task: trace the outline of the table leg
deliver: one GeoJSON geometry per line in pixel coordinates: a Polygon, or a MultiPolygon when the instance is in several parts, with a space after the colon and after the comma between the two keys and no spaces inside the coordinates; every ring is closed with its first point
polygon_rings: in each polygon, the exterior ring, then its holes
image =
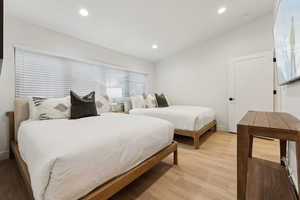
{"type": "Polygon", "coordinates": [[[286,158],[286,154],[287,142],[286,140],[280,140],[280,161],[282,166],[286,165],[285,164],[283,160],[282,159],[283,157],[286,158]]]}
{"type": "Polygon", "coordinates": [[[253,148],[253,135],[249,135],[249,155],[248,153],[249,158],[252,158],[253,148]]]}
{"type": "Polygon", "coordinates": [[[237,200],[245,200],[246,198],[247,177],[248,164],[248,160],[250,143],[250,137],[248,134],[248,127],[246,126],[238,125],[237,138],[237,200]]]}

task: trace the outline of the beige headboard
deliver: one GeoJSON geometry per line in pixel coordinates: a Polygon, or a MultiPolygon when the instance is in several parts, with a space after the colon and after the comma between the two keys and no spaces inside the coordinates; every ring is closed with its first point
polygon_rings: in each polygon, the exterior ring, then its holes
{"type": "Polygon", "coordinates": [[[22,121],[28,120],[29,118],[29,103],[28,99],[16,98],[15,103],[14,119],[15,131],[15,139],[17,142],[17,135],[19,127],[22,121]]]}

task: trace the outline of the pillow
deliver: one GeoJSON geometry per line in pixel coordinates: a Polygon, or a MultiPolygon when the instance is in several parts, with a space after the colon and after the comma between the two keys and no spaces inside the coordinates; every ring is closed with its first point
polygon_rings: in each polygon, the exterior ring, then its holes
{"type": "Polygon", "coordinates": [[[30,119],[33,120],[41,120],[60,119],[65,119],[70,117],[70,97],[60,98],[50,98],[36,97],[32,97],[30,101],[29,102],[29,107],[30,119]]]}
{"type": "Polygon", "coordinates": [[[125,97],[124,100],[124,111],[125,113],[129,113],[129,112],[132,108],[131,98],[129,97],[125,97]]]}
{"type": "Polygon", "coordinates": [[[158,107],[168,107],[169,106],[167,101],[164,95],[165,94],[159,94],[161,95],[155,94],[156,99],[157,101],[158,107]]]}
{"type": "Polygon", "coordinates": [[[157,107],[157,103],[155,95],[149,94],[146,98],[146,104],[147,108],[153,108],[157,107]]]}
{"type": "Polygon", "coordinates": [[[99,96],[96,100],[95,104],[96,103],[97,112],[100,114],[100,113],[111,112],[111,105],[109,104],[108,97],[106,96],[99,96]]]}
{"type": "Polygon", "coordinates": [[[169,106],[171,105],[171,101],[170,103],[169,99],[167,95],[164,95],[168,105],[169,106]]]}
{"type": "Polygon", "coordinates": [[[137,95],[139,96],[134,96],[130,97],[132,105],[133,110],[135,108],[145,108],[146,106],[144,97],[141,95],[137,95]]]}
{"type": "Polygon", "coordinates": [[[83,97],[78,96],[75,92],[71,91],[70,93],[71,99],[71,119],[77,119],[86,117],[97,116],[97,110],[95,102],[95,92],[92,92],[87,95],[83,97]]]}

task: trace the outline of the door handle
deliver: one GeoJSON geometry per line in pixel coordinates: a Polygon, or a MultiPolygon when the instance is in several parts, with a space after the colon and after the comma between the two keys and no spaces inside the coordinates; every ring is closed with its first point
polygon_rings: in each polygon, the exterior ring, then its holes
{"type": "Polygon", "coordinates": [[[231,97],[230,96],[229,101],[234,101],[235,99],[231,97]]]}

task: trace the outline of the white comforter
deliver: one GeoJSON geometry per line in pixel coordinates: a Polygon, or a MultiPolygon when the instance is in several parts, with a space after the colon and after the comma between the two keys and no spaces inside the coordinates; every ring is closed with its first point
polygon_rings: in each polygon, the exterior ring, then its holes
{"type": "Polygon", "coordinates": [[[172,106],[161,108],[137,108],[130,110],[130,114],[137,115],[145,115],[167,120],[172,123],[175,127],[177,129],[187,130],[192,131],[196,131],[200,129],[207,124],[215,120],[215,113],[211,108],[195,106],[190,106],[170,105],[172,106]]]}
{"type": "Polygon", "coordinates": [[[21,124],[18,135],[18,139],[21,156],[27,164],[31,179],[34,196],[36,200],[72,200],[82,197],[97,187],[110,179],[127,171],[159,151],[171,143],[173,139],[173,125],[166,121],[148,117],[136,116],[121,114],[108,113],[98,117],[93,117],[76,120],[66,120],[26,121],[21,124]]]}

